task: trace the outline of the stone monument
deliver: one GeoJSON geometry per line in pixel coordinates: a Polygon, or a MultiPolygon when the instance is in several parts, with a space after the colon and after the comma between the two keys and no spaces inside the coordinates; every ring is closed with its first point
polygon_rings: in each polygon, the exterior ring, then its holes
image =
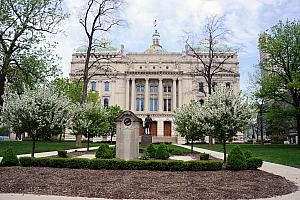
{"type": "Polygon", "coordinates": [[[116,129],[116,157],[125,160],[138,159],[139,155],[139,133],[140,129],[139,128],[142,121],[142,119],[138,118],[133,112],[129,111],[123,111],[116,121],[117,122],[116,129]]]}
{"type": "Polygon", "coordinates": [[[152,139],[151,130],[152,119],[149,114],[148,114],[146,118],[145,119],[144,134],[143,136],[142,134],[141,140],[141,144],[144,145],[148,145],[152,143],[152,139]]]}

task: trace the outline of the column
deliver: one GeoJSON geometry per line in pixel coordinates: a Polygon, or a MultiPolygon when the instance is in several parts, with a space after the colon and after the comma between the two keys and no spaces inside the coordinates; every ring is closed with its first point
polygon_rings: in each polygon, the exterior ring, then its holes
{"type": "Polygon", "coordinates": [[[149,112],[149,78],[145,78],[145,94],[144,92],[145,96],[144,94],[145,102],[145,106],[144,104],[145,108],[144,111],[147,112],[149,112]]]}
{"type": "Polygon", "coordinates": [[[130,96],[129,92],[130,94],[129,82],[129,78],[126,78],[126,82],[125,95],[125,109],[128,110],[129,110],[129,97],[130,99],[129,95],[130,96]]]}
{"type": "Polygon", "coordinates": [[[158,107],[159,105],[159,112],[162,112],[163,110],[163,84],[162,83],[163,79],[161,78],[159,78],[159,89],[158,87],[159,93],[159,97],[158,102],[159,100],[158,105],[159,103],[158,107]]]}
{"type": "Polygon", "coordinates": [[[134,112],[136,110],[135,107],[135,97],[136,99],[135,95],[136,97],[135,93],[136,89],[135,82],[135,78],[131,78],[132,80],[131,96],[131,109],[130,110],[134,112]]]}
{"type": "Polygon", "coordinates": [[[176,93],[176,78],[174,78],[173,81],[172,91],[173,91],[172,106],[172,110],[175,110],[176,108],[176,96],[177,98],[176,93]]]}
{"type": "Polygon", "coordinates": [[[182,106],[182,97],[183,93],[182,88],[182,78],[178,78],[178,107],[182,106]]]}

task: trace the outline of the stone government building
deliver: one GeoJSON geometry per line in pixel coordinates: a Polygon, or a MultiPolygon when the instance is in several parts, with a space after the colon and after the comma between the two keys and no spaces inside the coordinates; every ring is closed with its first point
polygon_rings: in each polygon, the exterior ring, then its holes
{"type": "MultiPolygon", "coordinates": [[[[124,110],[130,110],[144,120],[149,113],[153,121],[151,131],[153,138],[153,142],[167,142],[180,143],[186,141],[176,133],[172,118],[174,110],[182,105],[190,102],[191,100],[204,101],[207,90],[207,86],[204,77],[200,76],[195,73],[195,67],[201,67],[200,62],[191,55],[191,50],[186,47],[184,52],[169,52],[160,45],[160,35],[156,29],[152,35],[153,43],[146,51],[137,53],[124,53],[124,46],[117,48],[113,47],[109,42],[101,42],[102,45],[94,48],[90,63],[98,63],[89,72],[93,76],[90,80],[88,88],[92,91],[98,91],[101,102],[105,106],[118,104],[124,110]]],[[[224,60],[224,56],[230,56],[222,66],[223,72],[217,74],[213,80],[213,85],[225,85],[232,88],[236,91],[240,91],[240,78],[237,54],[235,50],[225,45],[217,44],[217,50],[216,59],[224,60]]],[[[75,50],[72,56],[70,79],[77,80],[83,75],[83,71],[86,51],[87,47],[81,46],[75,50]]],[[[203,45],[194,46],[204,59],[208,57],[208,48],[203,45]]]]}

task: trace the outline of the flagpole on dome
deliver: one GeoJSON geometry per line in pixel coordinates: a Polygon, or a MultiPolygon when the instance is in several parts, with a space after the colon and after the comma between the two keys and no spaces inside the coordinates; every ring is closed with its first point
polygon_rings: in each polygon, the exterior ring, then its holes
{"type": "Polygon", "coordinates": [[[160,46],[159,42],[160,38],[160,36],[157,29],[158,29],[157,21],[156,18],[153,22],[154,30],[153,37],[152,35],[153,41],[153,45],[160,46]]]}

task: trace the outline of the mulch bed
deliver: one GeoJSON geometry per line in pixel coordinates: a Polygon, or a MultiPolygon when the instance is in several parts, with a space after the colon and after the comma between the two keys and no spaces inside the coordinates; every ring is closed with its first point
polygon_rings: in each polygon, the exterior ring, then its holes
{"type": "Polygon", "coordinates": [[[197,199],[237,199],[264,198],[287,194],[297,190],[297,186],[282,177],[270,174],[259,170],[253,171],[248,170],[235,172],[226,170],[216,171],[182,172],[141,171],[137,171],[100,170],[66,169],[50,168],[26,167],[0,167],[0,193],[25,193],[51,195],[74,196],[107,198],[120,199],[197,199]]]}

